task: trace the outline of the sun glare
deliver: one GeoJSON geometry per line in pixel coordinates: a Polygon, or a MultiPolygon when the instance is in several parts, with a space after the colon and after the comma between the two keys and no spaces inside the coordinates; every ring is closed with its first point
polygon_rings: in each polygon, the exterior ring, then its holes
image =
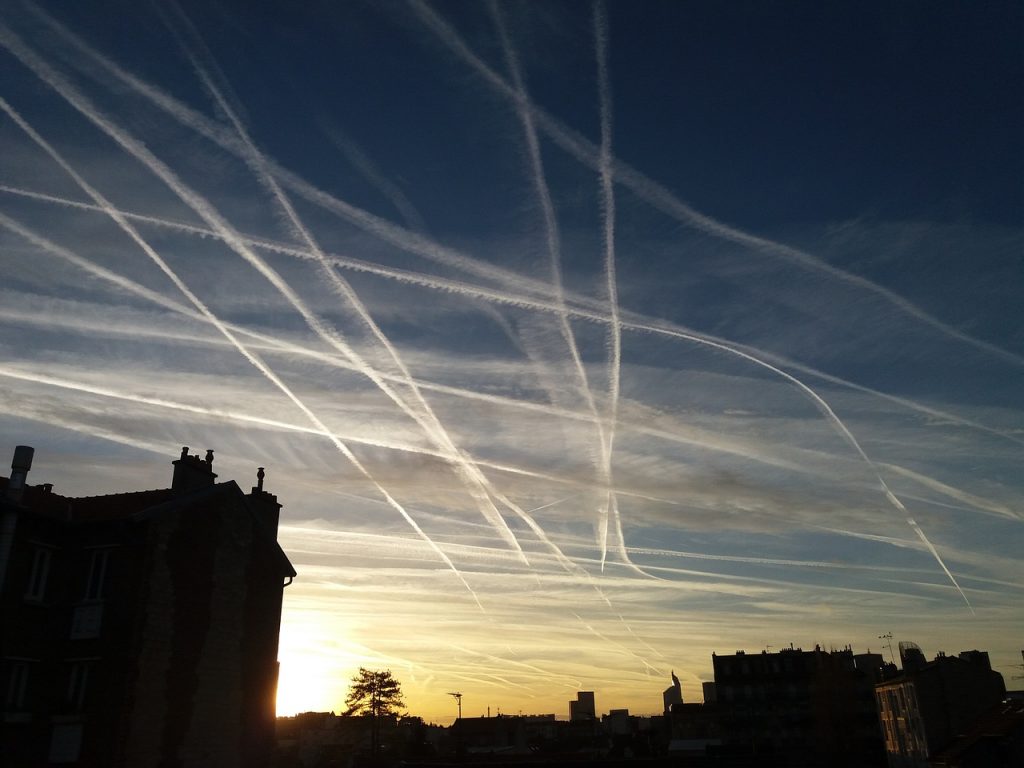
{"type": "Polygon", "coordinates": [[[352,660],[338,649],[338,638],[324,628],[309,621],[298,619],[293,623],[282,622],[279,656],[280,670],[276,703],[278,716],[287,716],[310,711],[340,711],[348,686],[349,669],[353,666],[352,660]]]}

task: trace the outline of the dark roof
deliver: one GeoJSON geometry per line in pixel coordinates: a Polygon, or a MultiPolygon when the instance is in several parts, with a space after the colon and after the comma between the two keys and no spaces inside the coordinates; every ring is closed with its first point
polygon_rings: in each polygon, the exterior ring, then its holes
{"type": "Polygon", "coordinates": [[[984,713],[965,734],[961,734],[949,745],[933,756],[932,762],[938,765],[957,765],[961,759],[979,745],[992,740],[996,741],[1024,731],[1024,701],[1010,699],[1002,702],[984,713]]]}
{"type": "Polygon", "coordinates": [[[276,536],[265,524],[251,502],[234,481],[212,484],[187,492],[160,489],[82,497],[65,497],[47,490],[42,486],[26,486],[20,502],[16,503],[6,498],[5,492],[10,478],[0,477],[0,505],[6,506],[13,505],[44,517],[71,523],[96,523],[122,521],[142,521],[175,511],[198,506],[218,496],[227,495],[233,496],[251,516],[258,533],[272,545],[277,566],[284,576],[296,577],[296,571],[277,541],[276,536]]]}

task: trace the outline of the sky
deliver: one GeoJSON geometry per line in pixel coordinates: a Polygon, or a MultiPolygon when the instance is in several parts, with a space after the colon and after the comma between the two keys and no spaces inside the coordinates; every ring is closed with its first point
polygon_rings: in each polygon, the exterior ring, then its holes
{"type": "Polygon", "coordinates": [[[216,450],[216,472],[248,489],[260,465],[283,506],[279,539],[300,575],[284,592],[278,714],[342,709],[349,680],[360,666],[394,672],[410,712],[446,724],[462,692],[464,715],[567,712],[578,690],[595,690],[598,711],[658,712],[673,669],[689,702],[712,677],[711,653],[821,647],[890,653],[882,634],[918,643],[928,656],[983,648],[1011,688],[1022,687],[1024,496],[1024,10],[1019,3],[426,2],[186,3],[4,3],[0,33],[0,445],[36,447],[31,480],[72,496],[166,487],[181,446],[216,450]]]}

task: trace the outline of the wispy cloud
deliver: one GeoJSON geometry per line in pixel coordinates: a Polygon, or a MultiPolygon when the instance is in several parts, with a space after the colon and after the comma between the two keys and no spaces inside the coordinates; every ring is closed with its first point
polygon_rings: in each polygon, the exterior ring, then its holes
{"type": "MultiPolygon", "coordinates": [[[[301,28],[313,60],[280,58],[288,76],[277,80],[199,9],[125,12],[150,43],[145,56],[81,22],[76,11],[21,5],[3,21],[0,188],[0,426],[12,442],[37,446],[35,476],[72,495],[163,486],[180,445],[213,446],[222,477],[244,482],[260,464],[284,505],[280,537],[300,573],[285,595],[281,710],[339,708],[355,666],[392,666],[414,711],[444,720],[455,715],[447,691],[462,690],[467,715],[487,710],[564,712],[577,689],[597,689],[599,706],[658,711],[668,669],[679,672],[687,701],[698,698],[714,651],[802,644],[871,646],[888,629],[931,650],[988,647],[998,668],[1015,661],[1024,573],[1018,555],[1024,491],[1017,476],[1024,433],[1019,322],[1005,311],[1020,279],[1004,266],[1022,239],[1017,229],[931,223],[918,212],[883,224],[863,220],[725,224],[683,202],[667,170],[692,150],[683,136],[650,152],[659,106],[640,116],[622,46],[631,32],[612,3],[598,3],[589,16],[503,4],[450,8],[412,1],[405,12],[347,9],[380,51],[368,59],[356,44],[327,45],[347,30],[301,28]],[[932,259],[939,241],[999,268],[1001,286],[969,282],[951,254],[932,259]]],[[[271,57],[288,34],[265,36],[257,20],[238,20],[271,57]]]]}

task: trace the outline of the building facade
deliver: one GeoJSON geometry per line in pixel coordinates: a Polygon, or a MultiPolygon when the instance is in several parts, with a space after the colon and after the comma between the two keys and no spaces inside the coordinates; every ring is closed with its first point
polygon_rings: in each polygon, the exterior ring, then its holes
{"type": "Polygon", "coordinates": [[[900,643],[903,674],[876,686],[876,695],[889,768],[927,768],[930,757],[947,746],[959,735],[967,732],[979,718],[1001,702],[1005,693],[1005,686],[1001,675],[991,669],[988,654],[980,651],[966,651],[955,657],[940,654],[931,662],[926,662],[916,645],[900,643]]]}
{"type": "Polygon", "coordinates": [[[725,743],[765,755],[765,765],[776,764],[790,766],[877,766],[885,764],[873,687],[879,678],[881,657],[876,654],[854,655],[851,649],[825,651],[817,647],[812,651],[786,649],[772,653],[713,655],[717,702],[715,706],[725,743]]]}
{"type": "Polygon", "coordinates": [[[174,464],[171,488],[80,498],[59,496],[49,484],[29,486],[32,449],[18,446],[9,479],[0,478],[0,608],[4,630],[0,639],[0,751],[12,766],[264,766],[273,754],[278,643],[283,589],[296,573],[276,540],[280,507],[275,496],[264,491],[262,467],[255,487],[246,495],[234,481],[216,483],[211,450],[203,460],[184,449],[174,464]]]}

